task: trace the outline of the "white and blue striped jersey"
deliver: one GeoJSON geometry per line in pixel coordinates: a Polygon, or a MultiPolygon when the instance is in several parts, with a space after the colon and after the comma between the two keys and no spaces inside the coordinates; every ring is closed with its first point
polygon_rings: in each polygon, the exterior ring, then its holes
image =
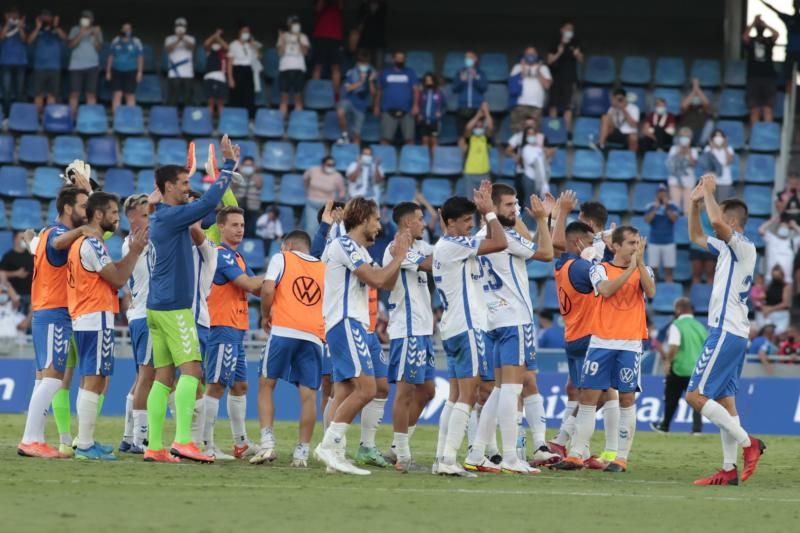
{"type": "MultiPolygon", "coordinates": [[[[149,270],[147,266],[147,258],[148,244],[138,258],[127,285],[131,295],[131,301],[126,313],[128,322],[133,320],[146,318],[146,306],[149,289],[149,270]]],[[[129,252],[129,244],[131,238],[129,234],[125,239],[122,246],[122,254],[124,258],[129,252]]]]}
{"type": "Polygon", "coordinates": [[[194,266],[194,276],[192,306],[192,312],[197,324],[206,327],[210,327],[210,318],[207,301],[209,295],[216,270],[218,253],[217,248],[208,238],[199,246],[193,246],[192,254],[192,258],[194,266]]]}
{"type": "MultiPolygon", "coordinates": [[[[415,336],[428,336],[433,334],[433,320],[430,293],[428,287],[428,278],[427,273],[419,270],[419,265],[429,256],[433,254],[433,246],[421,240],[415,240],[401,267],[400,273],[396,284],[389,296],[389,313],[388,332],[390,339],[396,339],[415,336]]],[[[387,266],[393,259],[390,245],[385,251],[383,259],[383,267],[387,266]]]]}
{"type": "MultiPolygon", "coordinates": [[[[498,328],[531,324],[533,320],[533,307],[530,296],[526,262],[538,251],[536,244],[524,238],[512,228],[505,228],[508,246],[504,251],[484,255],[479,258],[484,271],[484,290],[488,309],[487,326],[490,331],[498,328]]],[[[486,229],[484,226],[476,236],[485,239],[486,229]]]]}
{"type": "Polygon", "coordinates": [[[753,278],[757,256],[755,245],[741,233],[734,232],[727,243],[714,237],[708,236],[708,249],[717,259],[714,280],[709,304],[708,325],[713,328],[720,328],[740,337],[748,338],[750,329],[747,300],[753,278]]]}
{"type": "Polygon", "coordinates": [[[474,237],[458,237],[444,236],[434,245],[433,262],[433,271],[434,281],[444,309],[440,325],[441,339],[445,340],[472,329],[485,331],[487,326],[486,317],[486,304],[483,294],[484,274],[477,253],[481,241],[474,237]]]}
{"type": "Polygon", "coordinates": [[[345,318],[350,318],[363,324],[365,329],[369,326],[369,286],[357,278],[353,272],[364,264],[372,264],[373,261],[367,250],[347,235],[343,235],[333,240],[326,248],[321,259],[326,266],[323,302],[323,311],[326,332],[345,318]]]}

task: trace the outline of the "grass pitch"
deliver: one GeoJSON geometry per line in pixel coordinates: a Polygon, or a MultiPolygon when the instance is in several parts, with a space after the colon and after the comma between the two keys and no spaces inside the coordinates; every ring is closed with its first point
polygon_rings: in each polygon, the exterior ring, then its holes
{"type": "MultiPolygon", "coordinates": [[[[370,477],[330,475],[314,460],[307,470],[289,467],[296,436],[294,423],[278,423],[279,459],[271,466],[253,466],[241,461],[208,465],[187,464],[173,465],[143,463],[140,456],[122,455],[116,463],[28,459],[15,454],[24,423],[23,415],[0,415],[0,529],[5,532],[28,531],[131,531],[236,532],[256,531],[372,532],[415,531],[540,531],[553,532],[658,531],[796,531],[800,520],[800,470],[797,466],[798,438],[766,437],[768,449],[755,476],[739,487],[694,487],[692,480],[712,473],[722,459],[718,435],[661,434],[637,433],[629,473],[615,475],[592,471],[569,473],[544,472],[537,476],[484,475],[477,479],[436,478],[428,473],[401,475],[393,471],[374,471],[370,477]]],[[[420,426],[411,443],[419,464],[430,465],[435,448],[436,426],[420,426]]],[[[98,439],[105,443],[119,443],[123,424],[121,419],[102,417],[98,427],[98,439]]],[[[392,428],[382,427],[377,438],[380,445],[389,446],[392,428]]],[[[226,422],[217,425],[217,441],[226,443],[229,430],[226,422]]],[[[351,451],[358,438],[357,426],[349,433],[351,451]]],[[[52,422],[48,422],[48,435],[52,444],[56,436],[52,422]]],[[[250,438],[259,436],[256,423],[249,423],[250,438]]],[[[595,450],[602,449],[602,432],[596,433],[595,450]]]]}

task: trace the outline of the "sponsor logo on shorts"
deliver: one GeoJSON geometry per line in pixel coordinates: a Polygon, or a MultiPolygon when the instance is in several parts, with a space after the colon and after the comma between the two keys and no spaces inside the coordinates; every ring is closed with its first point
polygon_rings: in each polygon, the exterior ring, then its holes
{"type": "Polygon", "coordinates": [[[619,374],[620,380],[624,383],[632,383],[634,376],[634,370],[630,368],[622,368],[619,374]]]}

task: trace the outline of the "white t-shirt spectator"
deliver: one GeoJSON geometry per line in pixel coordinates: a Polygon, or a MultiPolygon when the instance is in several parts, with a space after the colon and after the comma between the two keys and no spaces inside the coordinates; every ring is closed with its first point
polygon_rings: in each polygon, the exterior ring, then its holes
{"type": "MultiPolygon", "coordinates": [[[[374,163],[369,165],[361,164],[361,175],[354,181],[348,180],[348,198],[352,198],[357,196],[361,196],[374,199],[378,202],[379,198],[380,185],[375,183],[375,176],[376,168],[374,163]]],[[[358,162],[353,162],[348,167],[346,171],[347,176],[354,172],[357,166],[358,162]]],[[[384,175],[384,169],[380,164],[377,168],[381,175],[384,175]]]]}
{"type": "Polygon", "coordinates": [[[722,168],[721,175],[717,176],[717,183],[721,185],[732,185],[733,183],[731,165],[728,161],[729,154],[733,155],[734,151],[730,146],[726,147],[718,148],[707,146],[704,151],[709,152],[717,159],[722,168]]]}
{"type": "Polygon", "coordinates": [[[299,70],[305,72],[306,68],[305,58],[302,51],[302,47],[309,47],[310,43],[308,38],[304,33],[297,34],[285,32],[278,38],[278,45],[283,38],[285,43],[284,54],[280,57],[279,64],[279,71],[299,70]]]}
{"type": "MultiPolygon", "coordinates": [[[[256,223],[256,235],[262,239],[269,240],[279,239],[283,237],[284,233],[280,219],[276,217],[273,221],[269,219],[269,216],[266,212],[259,217],[256,223]]],[[[269,249],[265,251],[269,254],[269,249]]]]}
{"type": "Polygon", "coordinates": [[[253,61],[257,56],[257,50],[261,47],[260,43],[254,41],[250,41],[246,44],[237,39],[230,43],[228,53],[228,57],[231,59],[234,66],[252,66],[253,61]]]}
{"type": "Polygon", "coordinates": [[[614,125],[621,133],[626,135],[633,134],[638,132],[638,124],[640,117],[640,110],[634,103],[626,103],[626,111],[634,120],[636,124],[632,125],[626,120],[625,114],[619,109],[613,106],[609,108],[608,112],[614,125]]]}
{"type": "MultiPolygon", "coordinates": [[[[522,91],[517,101],[517,105],[522,105],[543,108],[546,96],[546,91],[538,78],[538,73],[544,78],[550,80],[553,78],[547,65],[540,64],[530,67],[529,75],[523,75],[522,82],[522,91]]],[[[514,76],[518,74],[522,71],[522,65],[518,64],[512,68],[510,75],[514,76]]]]}
{"type": "Polygon", "coordinates": [[[541,147],[528,144],[522,148],[521,155],[521,161],[524,174],[526,178],[534,181],[537,185],[537,191],[540,196],[550,191],[547,173],[547,162],[545,154],[541,147]]]}
{"type": "Polygon", "coordinates": [[[797,251],[800,246],[800,237],[793,233],[793,236],[787,239],[780,238],[771,231],[767,231],[762,237],[765,244],[766,274],[767,281],[770,281],[772,269],[777,265],[781,267],[784,272],[784,279],[791,280],[793,275],[793,269],[794,259],[797,251]]]}
{"type": "Polygon", "coordinates": [[[171,35],[165,38],[164,48],[177,44],[173,50],[168,53],[168,78],[194,78],[193,59],[193,55],[195,43],[195,38],[189,35],[184,35],[182,41],[179,42],[179,37],[176,35],[171,35]]]}
{"type": "MultiPolygon", "coordinates": [[[[519,148],[523,143],[523,137],[525,134],[524,130],[513,134],[509,139],[507,144],[517,153],[519,148]]],[[[545,137],[543,133],[536,133],[536,146],[543,149],[545,146],[545,137]]],[[[524,169],[522,165],[522,155],[520,152],[520,162],[517,166],[516,169],[518,173],[522,173],[524,169]]]]}

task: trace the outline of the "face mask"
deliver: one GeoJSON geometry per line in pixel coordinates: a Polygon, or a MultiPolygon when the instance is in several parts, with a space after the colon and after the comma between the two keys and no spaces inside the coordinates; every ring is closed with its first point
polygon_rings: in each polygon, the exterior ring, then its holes
{"type": "Polygon", "coordinates": [[[91,25],[91,21],[92,20],[87,17],[82,17],[79,22],[80,26],[84,28],[86,28],[90,26],[91,25]]]}
{"type": "Polygon", "coordinates": [[[328,174],[333,174],[331,173],[335,172],[335,168],[332,166],[324,166],[323,168],[324,172],[328,174]]]}
{"type": "Polygon", "coordinates": [[[470,68],[474,67],[475,63],[475,61],[473,58],[469,57],[466,57],[464,61],[465,67],[470,68]]]}
{"type": "Polygon", "coordinates": [[[182,26],[176,26],[175,29],[175,34],[178,35],[184,35],[186,32],[186,27],[182,26]]]}
{"type": "Polygon", "coordinates": [[[291,32],[296,34],[300,33],[301,28],[300,24],[299,24],[296,23],[291,25],[290,30],[291,32]]]}
{"type": "Polygon", "coordinates": [[[535,64],[538,60],[538,55],[536,54],[526,54],[525,59],[526,63],[531,64],[535,64]]]}
{"type": "Polygon", "coordinates": [[[485,129],[483,128],[474,128],[472,131],[473,135],[478,136],[483,136],[485,132],[485,129]]]}
{"type": "Polygon", "coordinates": [[[725,141],[724,137],[718,135],[713,138],[713,144],[719,147],[723,145],[725,141]]]}
{"type": "Polygon", "coordinates": [[[6,293],[2,293],[4,294],[0,294],[0,305],[5,304],[9,301],[9,295],[6,293]]]}
{"type": "Polygon", "coordinates": [[[241,173],[246,176],[251,176],[254,172],[254,167],[250,165],[246,165],[241,167],[241,173]]]}
{"type": "Polygon", "coordinates": [[[789,237],[790,235],[790,231],[788,227],[782,226],[780,227],[779,227],[776,233],[778,237],[785,239],[789,237]]]}
{"type": "Polygon", "coordinates": [[[365,165],[370,165],[372,162],[373,161],[373,157],[370,155],[363,155],[361,158],[361,162],[365,165]]]}
{"type": "Polygon", "coordinates": [[[536,144],[537,140],[536,136],[534,135],[528,135],[526,138],[526,142],[529,144],[536,144]]]}
{"type": "Polygon", "coordinates": [[[574,35],[574,32],[572,31],[566,31],[562,34],[564,42],[570,42],[574,35]]]}
{"type": "Polygon", "coordinates": [[[662,106],[658,106],[655,108],[655,112],[660,115],[662,115],[666,114],[667,110],[666,107],[662,106]]]}
{"type": "Polygon", "coordinates": [[[132,36],[132,32],[121,31],[120,34],[121,36],[125,38],[129,38],[132,36]]]}
{"type": "Polygon", "coordinates": [[[365,73],[369,71],[369,65],[363,64],[359,64],[358,67],[360,71],[360,72],[365,73]]]}
{"type": "Polygon", "coordinates": [[[395,63],[394,63],[397,68],[403,68],[405,64],[405,61],[395,61],[395,63]]]}
{"type": "Polygon", "coordinates": [[[218,51],[221,49],[221,45],[219,43],[215,43],[211,45],[211,50],[214,51],[218,51]]]}
{"type": "Polygon", "coordinates": [[[698,96],[693,96],[691,100],[692,105],[700,105],[702,102],[701,98],[698,96]]]}
{"type": "Polygon", "coordinates": [[[249,32],[243,32],[240,37],[242,41],[244,41],[246,42],[250,40],[251,36],[249,32]]]}
{"type": "Polygon", "coordinates": [[[11,18],[10,17],[9,22],[12,26],[16,26],[18,23],[18,19],[16,18],[11,18]]]}
{"type": "Polygon", "coordinates": [[[631,92],[632,93],[626,93],[626,94],[625,98],[628,103],[635,103],[637,99],[637,95],[636,94],[631,92]]]}
{"type": "Polygon", "coordinates": [[[680,146],[685,147],[689,146],[691,141],[690,137],[686,136],[682,136],[680,137],[679,138],[679,142],[680,146]]]}

